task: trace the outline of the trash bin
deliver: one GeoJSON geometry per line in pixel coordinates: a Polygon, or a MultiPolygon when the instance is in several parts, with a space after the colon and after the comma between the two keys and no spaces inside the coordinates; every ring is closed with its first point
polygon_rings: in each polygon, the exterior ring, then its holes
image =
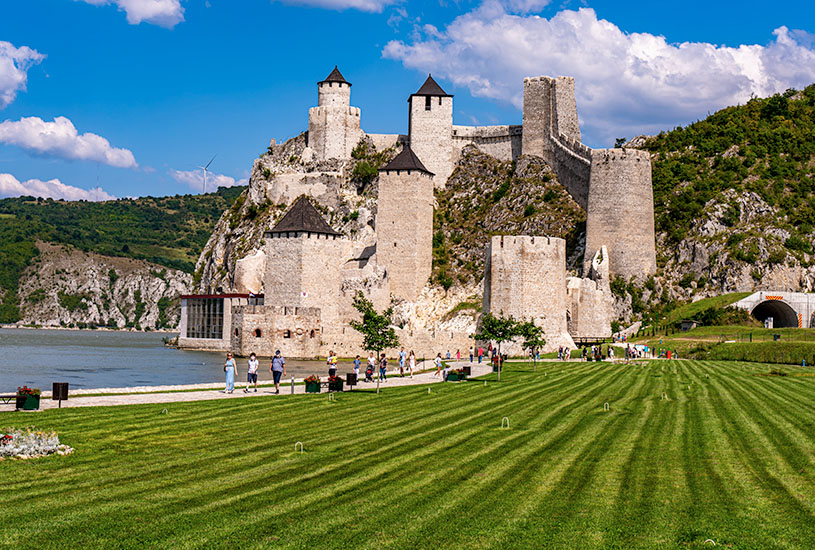
{"type": "Polygon", "coordinates": [[[781,335],[779,334],[773,334],[773,340],[775,341],[779,341],[781,337],[781,335]]]}
{"type": "Polygon", "coordinates": [[[69,383],[59,383],[55,382],[52,386],[52,400],[59,400],[59,407],[61,408],[61,400],[67,400],[68,398],[69,383]]]}
{"type": "Polygon", "coordinates": [[[346,384],[350,387],[357,385],[357,374],[355,373],[347,373],[346,378],[346,384]]]}

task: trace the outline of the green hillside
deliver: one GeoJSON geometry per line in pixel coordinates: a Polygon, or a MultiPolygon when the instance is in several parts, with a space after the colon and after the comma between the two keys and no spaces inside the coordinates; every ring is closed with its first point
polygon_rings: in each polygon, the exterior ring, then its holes
{"type": "Polygon", "coordinates": [[[17,288],[22,271],[38,252],[34,242],[41,241],[69,245],[87,252],[145,260],[179,270],[191,272],[218,219],[246,187],[231,187],[204,195],[188,195],[156,198],[148,197],[101,202],[67,201],[29,197],[0,199],[0,291],[2,298],[0,305],[0,322],[13,322],[19,319],[17,288]]]}
{"type": "MultiPolygon", "coordinates": [[[[815,192],[815,84],[801,91],[791,90],[769,98],[754,98],[744,105],[725,108],[699,122],[649,138],[642,147],[654,154],[653,178],[657,230],[666,232],[671,242],[675,243],[683,239],[694,221],[702,215],[706,202],[720,197],[728,189],[753,191],[777,211],[779,226],[793,233],[784,245],[789,249],[811,253],[815,211],[813,196],[815,192]]],[[[730,204],[729,218],[732,226],[739,218],[738,204],[730,204]]]]}

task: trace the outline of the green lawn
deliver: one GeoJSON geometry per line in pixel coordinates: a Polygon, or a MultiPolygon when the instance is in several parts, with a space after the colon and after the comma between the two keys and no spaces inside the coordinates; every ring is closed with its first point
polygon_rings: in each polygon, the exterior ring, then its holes
{"type": "Polygon", "coordinates": [[[763,376],[771,367],[742,362],[654,362],[644,366],[586,363],[530,365],[509,363],[500,383],[475,381],[426,387],[388,388],[380,395],[368,392],[345,393],[330,403],[324,394],[201,402],[184,404],[52,410],[36,414],[0,413],[0,426],[35,423],[39,428],[54,428],[77,452],[66,457],[0,462],[0,546],[10,548],[360,548],[712,548],[709,538],[720,548],[815,548],[815,379],[796,367],[785,368],[789,376],[763,376]],[[303,441],[307,453],[293,453],[294,442],[303,441]],[[499,428],[504,415],[510,419],[510,429],[499,428]]]}

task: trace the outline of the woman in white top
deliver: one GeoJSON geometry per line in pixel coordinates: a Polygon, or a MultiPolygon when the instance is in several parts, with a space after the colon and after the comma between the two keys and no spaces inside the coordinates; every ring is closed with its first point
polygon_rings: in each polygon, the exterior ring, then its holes
{"type": "Polygon", "coordinates": [[[415,368],[416,362],[415,355],[412,349],[409,354],[408,363],[409,373],[411,378],[413,378],[413,373],[415,368]]]}
{"type": "Polygon", "coordinates": [[[441,357],[441,353],[439,353],[436,358],[435,361],[436,366],[437,370],[434,374],[434,376],[436,376],[440,375],[443,366],[443,362],[441,357]]]}

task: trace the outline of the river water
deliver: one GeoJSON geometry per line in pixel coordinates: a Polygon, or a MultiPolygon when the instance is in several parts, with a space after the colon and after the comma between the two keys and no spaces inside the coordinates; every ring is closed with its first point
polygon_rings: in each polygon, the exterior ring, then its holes
{"type": "MultiPolygon", "coordinates": [[[[185,351],[164,347],[162,337],[175,335],[164,333],[147,333],[116,331],[17,329],[1,328],[0,333],[0,393],[12,392],[22,385],[50,390],[52,382],[68,382],[71,388],[98,388],[211,383],[224,381],[223,365],[225,360],[225,353],[185,351]]],[[[299,378],[315,373],[322,377],[328,373],[324,362],[287,360],[287,375],[299,378]]],[[[268,358],[260,358],[259,382],[271,380],[268,358]]],[[[246,358],[238,358],[237,387],[246,381],[246,358]]],[[[351,369],[340,368],[341,373],[351,369]]]]}

